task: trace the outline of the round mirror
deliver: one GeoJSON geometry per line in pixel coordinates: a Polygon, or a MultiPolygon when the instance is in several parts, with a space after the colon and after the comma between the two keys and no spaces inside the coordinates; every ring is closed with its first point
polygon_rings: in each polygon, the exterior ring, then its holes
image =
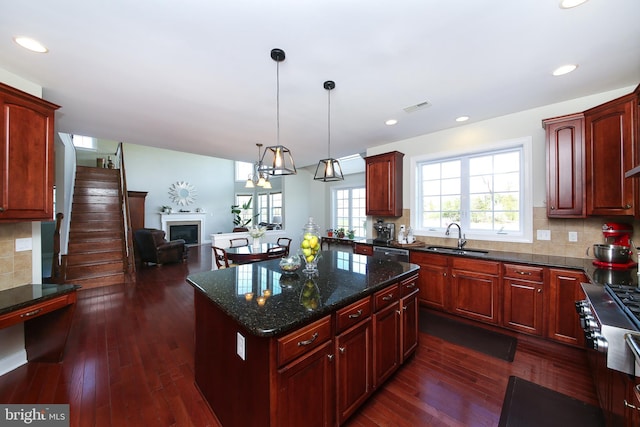
{"type": "Polygon", "coordinates": [[[194,202],[196,197],[196,193],[195,189],[192,185],[187,182],[177,182],[170,187],[169,194],[173,202],[181,206],[186,206],[194,202]]]}

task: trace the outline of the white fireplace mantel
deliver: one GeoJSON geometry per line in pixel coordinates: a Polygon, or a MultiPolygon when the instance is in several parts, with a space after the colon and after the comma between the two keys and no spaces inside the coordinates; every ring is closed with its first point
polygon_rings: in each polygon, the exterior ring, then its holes
{"type": "Polygon", "coordinates": [[[199,227],[198,240],[198,244],[201,245],[205,243],[204,237],[205,235],[205,231],[206,213],[198,212],[178,212],[174,213],[160,213],[162,230],[166,233],[168,240],[169,236],[169,227],[171,224],[178,223],[181,225],[192,223],[197,223],[199,227]]]}

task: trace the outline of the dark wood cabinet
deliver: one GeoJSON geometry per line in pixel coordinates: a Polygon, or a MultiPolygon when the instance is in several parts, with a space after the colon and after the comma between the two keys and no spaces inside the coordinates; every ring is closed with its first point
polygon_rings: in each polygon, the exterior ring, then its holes
{"type": "Polygon", "coordinates": [[[500,320],[500,267],[500,263],[496,262],[454,257],[451,261],[451,275],[450,279],[451,299],[451,313],[487,323],[498,324],[500,320]]]}
{"type": "Polygon", "coordinates": [[[549,270],[549,297],[547,303],[549,304],[547,337],[559,342],[580,347],[584,347],[584,335],[580,325],[579,318],[575,308],[575,301],[586,299],[580,284],[588,281],[587,277],[581,271],[573,270],[557,269],[553,268],[549,270]]]}
{"type": "Polygon", "coordinates": [[[448,281],[448,256],[439,255],[416,251],[411,251],[410,256],[410,262],[420,265],[420,269],[418,282],[419,292],[418,296],[420,303],[428,307],[443,311],[448,309],[447,285],[448,281]]]}
{"type": "Polygon", "coordinates": [[[504,263],[503,268],[503,326],[517,331],[539,336],[544,334],[544,267],[538,267],[504,263]]]}
{"type": "Polygon", "coordinates": [[[54,115],[59,106],[0,83],[0,162],[2,166],[0,170],[0,222],[7,222],[41,220],[52,221],[54,217],[53,206],[54,164],[54,115]]]}
{"type": "Polygon", "coordinates": [[[373,254],[373,246],[368,244],[359,243],[355,243],[354,246],[353,252],[356,254],[372,256],[373,254]]]}
{"type": "Polygon", "coordinates": [[[543,125],[546,131],[547,188],[547,217],[567,218],[584,217],[586,209],[584,178],[585,171],[584,148],[584,114],[575,114],[567,116],[544,120],[543,125]]]}
{"type": "Polygon", "coordinates": [[[400,324],[401,330],[400,334],[401,364],[414,353],[418,345],[418,338],[419,334],[418,323],[418,314],[419,310],[418,297],[419,288],[418,287],[418,277],[416,276],[401,282],[400,287],[400,293],[401,297],[400,302],[400,312],[401,320],[400,324]]]}
{"type": "Polygon", "coordinates": [[[333,393],[334,388],[333,383],[334,376],[333,357],[333,341],[327,341],[314,350],[278,371],[279,394],[277,416],[277,425],[285,427],[312,426],[325,427],[334,426],[334,405],[335,397],[333,393]]]}
{"type": "Polygon", "coordinates": [[[145,228],[145,203],[146,197],[148,193],[141,191],[128,191],[129,208],[130,224],[131,231],[133,232],[138,229],[145,228]]]}
{"type": "Polygon", "coordinates": [[[637,94],[630,94],[586,111],[585,112],[586,191],[586,207],[588,215],[634,215],[640,212],[638,208],[637,179],[625,179],[625,172],[631,169],[638,164],[638,156],[634,141],[638,107],[637,94]]]}
{"type": "Polygon", "coordinates": [[[403,203],[402,199],[403,181],[403,160],[404,154],[396,151],[372,156],[365,157],[366,175],[366,215],[370,216],[393,217],[397,217],[402,216],[403,203]]]}
{"type": "Polygon", "coordinates": [[[373,321],[374,345],[373,363],[374,365],[374,388],[378,388],[383,382],[393,374],[400,364],[400,330],[399,301],[396,295],[394,302],[378,311],[374,314],[373,321]]]}

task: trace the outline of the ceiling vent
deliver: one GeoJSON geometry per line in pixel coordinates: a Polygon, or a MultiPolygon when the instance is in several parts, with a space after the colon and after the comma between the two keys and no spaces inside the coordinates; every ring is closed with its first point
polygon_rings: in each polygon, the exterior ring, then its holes
{"type": "Polygon", "coordinates": [[[417,104],[407,107],[403,109],[406,113],[410,113],[427,108],[431,106],[431,103],[428,101],[424,101],[417,104]]]}

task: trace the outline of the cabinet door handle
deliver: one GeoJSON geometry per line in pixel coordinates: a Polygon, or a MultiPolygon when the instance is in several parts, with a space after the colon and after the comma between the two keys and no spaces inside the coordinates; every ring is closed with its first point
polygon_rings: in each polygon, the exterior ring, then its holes
{"type": "Polygon", "coordinates": [[[542,288],[538,288],[537,291],[538,293],[542,293],[542,288]]]}
{"type": "Polygon", "coordinates": [[[444,274],[443,272],[443,277],[446,277],[447,275],[446,271],[444,274]]]}
{"type": "Polygon", "coordinates": [[[4,207],[0,207],[0,212],[4,212],[4,207]]]}
{"type": "Polygon", "coordinates": [[[634,410],[640,411],[640,408],[638,406],[628,403],[626,399],[623,400],[625,407],[627,407],[631,409],[636,409],[634,410]]]}
{"type": "Polygon", "coordinates": [[[329,361],[333,361],[334,355],[332,354],[328,354],[327,356],[329,360],[329,361]]]}
{"type": "Polygon", "coordinates": [[[363,312],[362,309],[360,309],[355,313],[349,314],[349,316],[348,316],[350,319],[357,318],[361,316],[363,312]]]}
{"type": "Polygon", "coordinates": [[[43,310],[41,309],[37,309],[26,313],[21,314],[20,317],[23,318],[34,316],[38,314],[43,310]]]}
{"type": "Polygon", "coordinates": [[[408,307],[407,306],[403,306],[403,311],[406,311],[408,307]]]}
{"type": "Polygon", "coordinates": [[[623,207],[626,209],[630,209],[632,206],[631,204],[627,204],[623,207]]]}
{"type": "Polygon", "coordinates": [[[298,342],[298,346],[306,346],[311,344],[317,339],[318,335],[318,334],[316,331],[309,340],[301,341],[298,342]]]}
{"type": "Polygon", "coordinates": [[[551,206],[550,208],[551,210],[555,210],[555,206],[551,206]]]}
{"type": "Polygon", "coordinates": [[[339,347],[339,350],[341,354],[344,354],[346,349],[343,347],[339,347]]]}
{"type": "Polygon", "coordinates": [[[411,283],[406,285],[406,288],[410,289],[415,288],[416,285],[415,282],[413,282],[411,283]]]}
{"type": "Polygon", "coordinates": [[[393,294],[392,293],[387,295],[382,298],[383,301],[388,301],[392,299],[393,298],[393,294]]]}
{"type": "Polygon", "coordinates": [[[521,271],[516,271],[517,274],[524,275],[529,275],[529,276],[533,274],[531,272],[521,271]]]}
{"type": "Polygon", "coordinates": [[[399,315],[400,315],[403,313],[399,310],[394,311],[399,315]]]}

